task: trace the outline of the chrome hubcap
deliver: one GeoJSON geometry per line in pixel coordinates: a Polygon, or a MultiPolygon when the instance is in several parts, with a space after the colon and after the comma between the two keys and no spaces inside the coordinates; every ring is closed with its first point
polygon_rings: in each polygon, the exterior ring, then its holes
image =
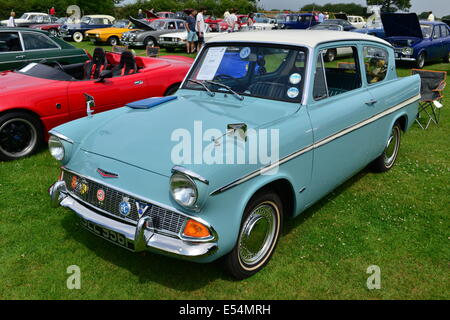
{"type": "Polygon", "coordinates": [[[399,137],[400,133],[398,127],[394,127],[388,140],[387,145],[385,149],[384,156],[385,165],[388,167],[392,166],[395,160],[397,154],[399,142],[399,137]]]}
{"type": "Polygon", "coordinates": [[[243,263],[250,266],[257,264],[260,260],[266,256],[270,249],[275,237],[276,229],[276,212],[274,207],[268,204],[264,204],[255,208],[245,221],[241,231],[239,242],[239,257],[243,263]]]}
{"type": "Polygon", "coordinates": [[[32,124],[28,121],[24,119],[20,119],[11,119],[2,124],[0,128],[0,151],[4,154],[10,157],[15,158],[21,157],[27,155],[34,147],[37,141],[37,134],[36,130],[32,124]]]}

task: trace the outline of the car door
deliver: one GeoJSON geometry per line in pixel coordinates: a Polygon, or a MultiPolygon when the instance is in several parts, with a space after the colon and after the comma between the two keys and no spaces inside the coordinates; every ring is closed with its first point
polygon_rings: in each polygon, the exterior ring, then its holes
{"type": "Polygon", "coordinates": [[[314,140],[314,162],[312,176],[312,183],[309,195],[311,195],[310,204],[320,198],[367,165],[372,146],[372,138],[375,133],[375,125],[361,125],[374,114],[374,109],[370,106],[373,98],[362,83],[361,71],[357,49],[354,45],[342,46],[323,46],[318,53],[316,50],[314,81],[311,89],[312,93],[308,108],[313,130],[314,140]],[[341,50],[348,51],[347,47],[351,47],[353,54],[344,64],[338,61],[324,63],[324,57],[327,50],[341,50]]]}
{"type": "Polygon", "coordinates": [[[25,64],[25,54],[23,50],[23,46],[21,41],[19,32],[13,31],[0,31],[0,71],[17,69],[21,67],[25,64]]]}
{"type": "Polygon", "coordinates": [[[41,33],[36,32],[32,32],[22,31],[21,35],[25,52],[25,57],[26,63],[37,62],[44,60],[51,61],[55,61],[60,59],[62,55],[60,46],[46,35],[41,33]]]}
{"type": "Polygon", "coordinates": [[[442,41],[440,29],[439,25],[435,25],[433,31],[430,43],[427,50],[428,59],[426,60],[433,60],[438,59],[441,55],[441,49],[443,41],[442,41]]]}
{"type": "Polygon", "coordinates": [[[441,24],[440,27],[441,34],[440,52],[440,58],[446,58],[450,51],[450,31],[448,26],[443,24],[441,24]]]}
{"type": "Polygon", "coordinates": [[[144,72],[134,74],[106,79],[102,82],[98,82],[94,80],[79,81],[71,83],[68,89],[68,92],[71,120],[86,116],[86,106],[84,93],[91,95],[95,100],[95,113],[101,112],[124,106],[127,103],[144,99],[149,97],[149,85],[144,72]]]}

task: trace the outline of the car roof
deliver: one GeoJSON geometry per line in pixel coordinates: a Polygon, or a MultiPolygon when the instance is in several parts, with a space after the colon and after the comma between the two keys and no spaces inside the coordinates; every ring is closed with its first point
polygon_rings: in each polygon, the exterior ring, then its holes
{"type": "Polygon", "coordinates": [[[116,19],[112,16],[108,15],[86,15],[82,17],[98,18],[106,18],[111,20],[115,20],[116,19]]]}
{"type": "Polygon", "coordinates": [[[442,24],[447,25],[444,22],[440,21],[433,21],[423,20],[419,20],[419,23],[422,24],[434,25],[438,25],[442,24]]]}
{"type": "Polygon", "coordinates": [[[22,27],[1,27],[0,30],[0,32],[5,31],[14,31],[19,32],[17,31],[28,32],[34,32],[39,33],[48,34],[47,31],[43,30],[30,28],[22,27]]]}
{"type": "Polygon", "coordinates": [[[365,34],[353,32],[332,31],[326,30],[272,30],[268,31],[263,31],[241,32],[230,33],[223,35],[217,36],[207,42],[209,43],[222,42],[243,42],[264,43],[268,43],[305,46],[313,48],[322,43],[337,41],[353,40],[377,42],[388,46],[392,46],[388,42],[379,38],[365,34]]]}

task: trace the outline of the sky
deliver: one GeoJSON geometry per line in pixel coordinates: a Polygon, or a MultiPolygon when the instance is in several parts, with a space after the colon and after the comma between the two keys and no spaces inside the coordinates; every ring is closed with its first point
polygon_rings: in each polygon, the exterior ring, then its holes
{"type": "MultiPolygon", "coordinates": [[[[356,3],[361,5],[366,6],[366,0],[259,0],[260,5],[266,10],[277,9],[286,9],[297,10],[304,5],[312,3],[320,4],[322,5],[326,3],[356,3]]],[[[450,9],[449,0],[411,0],[412,8],[411,6],[410,12],[415,12],[419,14],[425,11],[433,11],[436,17],[441,17],[450,14],[450,9]]],[[[135,0],[126,0],[122,3],[131,3],[135,2],[135,0]]]]}

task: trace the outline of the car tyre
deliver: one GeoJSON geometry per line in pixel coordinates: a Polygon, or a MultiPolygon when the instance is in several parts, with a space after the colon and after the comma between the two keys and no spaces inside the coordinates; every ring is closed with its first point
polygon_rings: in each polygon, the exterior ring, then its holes
{"type": "Polygon", "coordinates": [[[265,267],[271,258],[279,239],[282,228],[283,218],[283,208],[282,203],[278,195],[272,191],[257,193],[249,202],[244,213],[236,245],[230,253],[223,258],[224,266],[228,273],[237,279],[241,280],[249,277],[255,274],[265,267]]]}
{"type": "Polygon", "coordinates": [[[386,172],[390,170],[394,165],[397,158],[400,147],[402,130],[399,122],[396,122],[393,127],[388,139],[385,150],[383,152],[373,163],[373,167],[376,172],[386,172]]]}
{"type": "Polygon", "coordinates": [[[108,43],[112,46],[115,46],[119,45],[120,42],[118,37],[114,36],[112,36],[108,39],[108,43]]]}
{"type": "Polygon", "coordinates": [[[327,50],[325,56],[324,55],[324,60],[327,62],[333,62],[336,58],[337,54],[336,50],[332,49],[328,49],[330,50],[327,50]]]}
{"type": "Polygon", "coordinates": [[[425,59],[426,57],[425,52],[421,52],[418,57],[416,63],[416,68],[421,69],[424,67],[425,63],[425,59]]]}
{"type": "Polygon", "coordinates": [[[144,41],[144,46],[146,47],[151,46],[149,47],[154,47],[158,44],[157,43],[155,39],[151,37],[147,37],[144,41]]]}
{"type": "Polygon", "coordinates": [[[81,43],[84,39],[84,37],[82,33],[80,32],[75,32],[72,37],[74,42],[81,43]]]}
{"type": "Polygon", "coordinates": [[[39,120],[34,117],[33,116],[23,112],[11,112],[0,116],[0,160],[5,161],[9,161],[19,159],[33,154],[38,150],[43,140],[43,133],[42,126],[39,120]]]}
{"type": "Polygon", "coordinates": [[[443,62],[446,63],[450,63],[450,51],[446,53],[448,54],[443,58],[443,62]]]}
{"type": "Polygon", "coordinates": [[[57,37],[58,36],[58,32],[57,29],[50,29],[49,32],[52,36],[57,37]]]}

